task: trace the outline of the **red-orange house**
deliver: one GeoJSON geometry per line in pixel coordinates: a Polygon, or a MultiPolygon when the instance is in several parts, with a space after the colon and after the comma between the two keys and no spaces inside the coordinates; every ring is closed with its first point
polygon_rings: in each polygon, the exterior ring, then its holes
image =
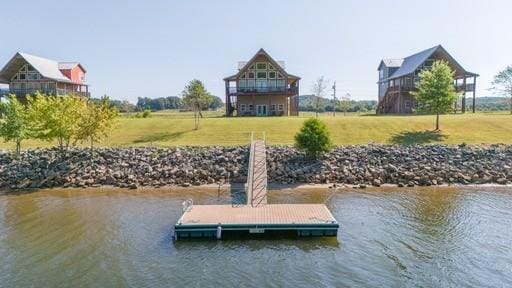
{"type": "Polygon", "coordinates": [[[18,52],[14,56],[0,71],[0,83],[8,84],[9,88],[0,90],[0,96],[8,94],[14,94],[21,97],[39,92],[50,95],[60,95],[75,94],[81,96],[89,97],[88,85],[85,82],[86,71],[80,63],[76,62],[60,62],[24,53],[18,52]]]}

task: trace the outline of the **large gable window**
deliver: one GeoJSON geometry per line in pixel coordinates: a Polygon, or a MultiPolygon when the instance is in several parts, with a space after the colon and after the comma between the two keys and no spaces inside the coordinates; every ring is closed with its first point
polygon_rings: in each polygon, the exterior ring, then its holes
{"type": "Polygon", "coordinates": [[[263,62],[261,63],[257,63],[256,65],[256,69],[259,70],[266,70],[267,68],[267,63],[263,62]]]}
{"type": "Polygon", "coordinates": [[[267,77],[267,72],[263,71],[258,71],[257,74],[257,79],[266,79],[267,77]]]}
{"type": "Polygon", "coordinates": [[[27,64],[22,67],[11,79],[12,81],[25,80],[37,80],[42,79],[40,75],[32,66],[27,64]]]}
{"type": "Polygon", "coordinates": [[[268,78],[271,79],[275,79],[276,77],[276,72],[274,71],[269,71],[268,74],[268,78]]]}

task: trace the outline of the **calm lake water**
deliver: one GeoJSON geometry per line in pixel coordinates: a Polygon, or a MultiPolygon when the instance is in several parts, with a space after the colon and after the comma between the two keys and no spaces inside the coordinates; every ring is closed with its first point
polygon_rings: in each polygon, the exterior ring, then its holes
{"type": "Polygon", "coordinates": [[[53,190],[21,195],[0,195],[0,287],[302,287],[510,287],[512,283],[512,188],[497,188],[483,187],[445,188],[411,189],[386,188],[375,190],[357,190],[339,191],[334,194],[326,190],[290,190],[270,191],[269,203],[326,203],[341,225],[338,238],[317,238],[258,240],[196,241],[172,242],[172,229],[180,214],[182,201],[192,197],[196,204],[231,203],[230,193],[224,192],[218,197],[216,190],[143,191],[87,190],[53,190]]]}

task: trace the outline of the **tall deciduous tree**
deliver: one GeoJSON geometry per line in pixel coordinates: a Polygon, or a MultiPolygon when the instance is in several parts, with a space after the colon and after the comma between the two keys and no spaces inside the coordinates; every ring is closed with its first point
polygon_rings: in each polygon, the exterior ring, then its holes
{"type": "Polygon", "coordinates": [[[48,96],[38,93],[33,97],[28,97],[29,118],[31,119],[32,127],[35,132],[35,137],[42,140],[49,141],[57,140],[61,153],[67,149],[71,143],[76,140],[82,119],[81,114],[86,108],[86,102],[81,98],[77,96],[48,96]]]}
{"type": "Polygon", "coordinates": [[[453,111],[454,103],[456,96],[453,77],[454,76],[454,72],[446,61],[435,61],[431,69],[425,69],[421,71],[419,75],[420,79],[417,91],[413,92],[413,94],[419,104],[419,110],[423,112],[436,114],[436,130],[439,130],[439,121],[440,115],[448,112],[453,111]]]}
{"type": "Polygon", "coordinates": [[[325,80],[324,76],[321,76],[314,82],[312,88],[312,92],[315,96],[315,102],[316,117],[318,117],[318,114],[322,104],[322,98],[325,96],[328,85],[328,81],[326,80],[325,80]]]}
{"type": "Polygon", "coordinates": [[[108,96],[103,96],[98,104],[91,101],[84,100],[86,104],[82,106],[83,110],[79,116],[82,119],[78,125],[76,140],[82,142],[89,141],[91,150],[92,151],[95,142],[99,141],[101,138],[106,137],[108,133],[114,125],[114,121],[118,114],[117,108],[111,106],[108,96]]]}
{"type": "Polygon", "coordinates": [[[499,93],[503,93],[509,97],[510,97],[510,112],[512,115],[512,66],[508,66],[502,71],[500,71],[497,75],[496,74],[492,83],[492,89],[497,92],[499,93]]]}
{"type": "Polygon", "coordinates": [[[190,108],[194,113],[195,126],[195,130],[199,130],[199,120],[201,116],[202,118],[201,110],[207,109],[209,105],[212,100],[212,96],[206,89],[203,84],[200,80],[195,79],[191,81],[186,86],[182,93],[183,100],[184,104],[190,108]]]}
{"type": "Polygon", "coordinates": [[[27,107],[18,101],[15,95],[11,95],[7,98],[7,102],[0,102],[0,106],[4,116],[0,119],[0,135],[4,140],[5,142],[12,141],[16,143],[16,157],[20,155],[21,143],[22,141],[31,137],[31,126],[28,115],[27,107]]]}

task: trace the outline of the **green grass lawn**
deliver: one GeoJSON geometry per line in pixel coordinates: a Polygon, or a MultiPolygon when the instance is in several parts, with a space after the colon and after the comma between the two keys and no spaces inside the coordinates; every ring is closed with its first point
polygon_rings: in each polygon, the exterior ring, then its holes
{"type": "MultiPolygon", "coordinates": [[[[181,113],[173,111],[153,113],[151,118],[142,119],[126,116],[120,117],[116,126],[109,138],[102,142],[99,146],[143,146],[147,145],[162,146],[193,145],[241,145],[249,143],[251,131],[255,132],[258,137],[265,133],[268,144],[293,144],[295,134],[300,128],[304,119],[315,115],[311,113],[298,117],[243,117],[223,118],[221,112],[207,112],[201,121],[199,130],[194,130],[194,121],[191,113],[181,113]]],[[[333,140],[336,145],[378,143],[392,143],[409,144],[420,143],[473,144],[512,143],[512,116],[505,113],[488,113],[448,115],[441,115],[441,132],[432,132],[435,116],[394,116],[352,115],[344,116],[339,112],[335,118],[329,113],[320,114],[320,118],[327,124],[333,140]]],[[[49,146],[54,144],[36,141],[27,141],[21,144],[23,148],[49,146]]],[[[12,143],[0,143],[0,148],[13,148],[12,143]]]]}

